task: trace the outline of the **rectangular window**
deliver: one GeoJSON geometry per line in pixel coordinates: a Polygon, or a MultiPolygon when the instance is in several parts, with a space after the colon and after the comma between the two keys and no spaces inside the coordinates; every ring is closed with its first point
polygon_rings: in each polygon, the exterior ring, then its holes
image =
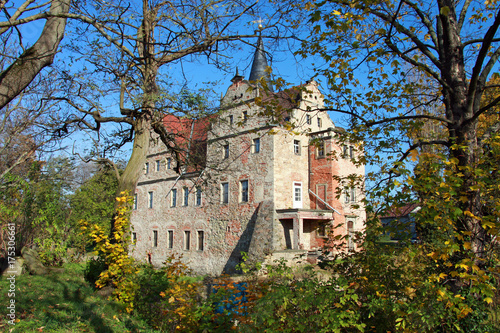
{"type": "Polygon", "coordinates": [[[149,163],[147,162],[146,161],[144,169],[144,173],[147,174],[149,173],[149,163]]]}
{"type": "Polygon", "coordinates": [[[203,251],[204,249],[204,231],[197,231],[197,250],[199,251],[203,251]]]}
{"type": "Polygon", "coordinates": [[[342,156],[343,158],[347,158],[348,156],[348,147],[347,145],[343,145],[343,151],[342,156]]]}
{"type": "Polygon", "coordinates": [[[156,160],[156,171],[159,172],[160,170],[160,160],[156,160]]]}
{"type": "Polygon", "coordinates": [[[322,120],[318,115],[317,121],[319,129],[320,128],[322,127],[322,120]]]}
{"type": "Polygon", "coordinates": [[[154,195],[152,191],[151,191],[149,192],[148,193],[148,208],[153,208],[153,197],[154,199],[153,195],[154,195]]]}
{"type": "Polygon", "coordinates": [[[132,244],[136,244],[137,240],[137,236],[136,232],[132,232],[132,244]]]}
{"type": "Polygon", "coordinates": [[[171,164],[172,160],[171,158],[167,158],[166,163],[166,169],[171,169],[171,164]]]}
{"type": "Polygon", "coordinates": [[[154,248],[155,246],[155,249],[158,245],[158,232],[157,230],[153,230],[153,244],[152,244],[154,248]]]}
{"type": "Polygon", "coordinates": [[[234,122],[234,118],[233,115],[230,115],[229,118],[229,124],[232,126],[234,122]]]}
{"type": "Polygon", "coordinates": [[[354,157],[354,148],[353,146],[349,146],[349,155],[350,159],[353,159],[354,157]]]}
{"type": "Polygon", "coordinates": [[[242,114],[242,121],[245,123],[248,119],[248,113],[247,111],[243,111],[242,114]]]}
{"type": "Polygon", "coordinates": [[[202,202],[202,194],[201,187],[197,187],[196,190],[196,206],[201,206],[202,202]]]}
{"type": "Polygon", "coordinates": [[[136,192],[134,195],[133,209],[136,210],[137,210],[138,206],[138,196],[136,192]]]}
{"type": "Polygon", "coordinates": [[[321,141],[318,146],[317,149],[317,157],[320,158],[325,156],[325,146],[323,141],[321,141]]]}
{"type": "Polygon", "coordinates": [[[221,184],[221,199],[222,203],[227,204],[229,201],[229,183],[226,182],[221,184]]]}
{"type": "Polygon", "coordinates": [[[298,140],[294,140],[293,145],[294,152],[296,155],[300,155],[301,150],[300,149],[300,141],[298,140]]]}
{"type": "Polygon", "coordinates": [[[176,207],[177,197],[177,189],[172,189],[171,192],[171,207],[176,207]]]}
{"type": "Polygon", "coordinates": [[[312,121],[311,123],[311,116],[310,115],[306,115],[306,121],[307,125],[311,125],[312,121]]]}
{"type": "Polygon", "coordinates": [[[293,184],[293,208],[302,208],[303,204],[302,203],[302,183],[298,182],[294,183],[293,184]]]}
{"type": "Polygon", "coordinates": [[[260,138],[257,138],[253,139],[253,153],[259,153],[260,151],[260,138]]]}
{"type": "Polygon", "coordinates": [[[223,146],[223,158],[225,159],[229,158],[229,144],[227,144],[223,146]]]}
{"type": "Polygon", "coordinates": [[[355,249],[354,237],[355,235],[354,230],[354,226],[355,218],[350,217],[346,222],[347,223],[348,237],[348,250],[350,251],[354,251],[355,249]]]}
{"type": "Polygon", "coordinates": [[[345,203],[355,202],[356,200],[356,192],[355,187],[350,187],[345,190],[345,203]]]}
{"type": "Polygon", "coordinates": [[[184,231],[184,250],[189,250],[190,248],[190,231],[186,231],[188,230],[184,231]]]}
{"type": "Polygon", "coordinates": [[[240,202],[248,202],[249,198],[249,191],[248,184],[248,180],[244,180],[240,182],[241,195],[240,200],[241,198],[240,202]]]}
{"type": "Polygon", "coordinates": [[[186,186],[184,189],[183,187],[183,206],[188,206],[189,198],[189,190],[186,186]]]}
{"type": "Polygon", "coordinates": [[[173,230],[168,230],[167,233],[167,248],[169,249],[173,249],[173,241],[174,235],[173,230]]]}

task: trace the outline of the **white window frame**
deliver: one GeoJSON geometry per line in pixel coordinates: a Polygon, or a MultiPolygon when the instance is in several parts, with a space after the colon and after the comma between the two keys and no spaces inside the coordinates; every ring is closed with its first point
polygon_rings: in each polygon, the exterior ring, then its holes
{"type": "Polygon", "coordinates": [[[303,208],[303,199],[302,182],[293,182],[292,185],[292,189],[293,189],[292,193],[293,203],[293,208],[303,208]],[[300,200],[297,200],[297,189],[300,191],[298,192],[300,200]]]}
{"type": "Polygon", "coordinates": [[[293,140],[293,150],[295,155],[300,155],[301,153],[301,151],[300,140],[293,140]]]}

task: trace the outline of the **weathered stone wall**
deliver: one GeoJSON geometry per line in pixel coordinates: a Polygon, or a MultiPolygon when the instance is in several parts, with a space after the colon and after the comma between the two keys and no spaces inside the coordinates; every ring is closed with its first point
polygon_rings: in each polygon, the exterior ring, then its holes
{"type": "Polygon", "coordinates": [[[263,260],[267,254],[286,248],[285,233],[289,232],[297,251],[299,242],[311,248],[320,248],[326,240],[316,231],[323,221],[330,221],[333,215],[336,223],[345,224],[344,215],[349,214],[356,219],[356,230],[364,221],[364,211],[342,203],[335,195],[335,189],[341,186],[331,177],[364,172],[363,167],[356,167],[348,160],[332,160],[328,154],[341,152],[341,148],[327,129],[334,127],[326,112],[310,111],[323,105],[322,97],[316,85],[311,86],[311,93],[304,93],[300,108],[291,113],[291,122],[301,124],[300,129],[293,133],[273,123],[271,119],[259,116],[260,110],[253,102],[260,92],[245,81],[234,80],[221,104],[221,111],[217,118],[213,118],[207,136],[206,169],[194,172],[189,167],[182,169],[185,173],[180,176],[174,170],[176,162],[161,143],[153,143],[147,160],[148,166],[140,180],[136,190],[137,208],[132,213],[131,219],[137,242],[131,249],[133,256],[160,266],[169,256],[176,254],[198,274],[218,275],[223,272],[232,273],[241,261],[241,252],[248,252],[251,262],[263,260]],[[326,185],[325,200],[343,215],[332,214],[331,210],[318,206],[317,202],[308,192],[309,188],[317,192],[317,185],[326,185]],[[281,218],[289,221],[281,222],[277,210],[294,209],[294,183],[302,183],[302,212],[282,213],[281,218]],[[325,157],[316,158],[317,148],[309,146],[310,133],[324,131],[325,157]],[[243,200],[242,181],[248,181],[248,201],[243,200]],[[199,186],[202,190],[202,205],[197,205],[196,190],[199,186]],[[223,202],[223,186],[226,182],[228,186],[228,203],[223,202]],[[300,141],[300,148],[298,152],[293,148],[295,140],[300,141]],[[189,189],[188,201],[184,202],[184,189],[189,189]],[[293,219],[293,230],[285,230],[283,222],[288,229],[293,219]],[[169,235],[173,235],[173,242],[169,243],[169,235]],[[173,200],[175,190],[176,195],[175,206],[173,200]],[[157,234],[156,247],[153,241],[157,234]],[[189,234],[189,249],[186,242],[189,234]],[[198,242],[203,234],[203,243],[198,242]],[[313,212],[307,209],[321,210],[313,212]]]}

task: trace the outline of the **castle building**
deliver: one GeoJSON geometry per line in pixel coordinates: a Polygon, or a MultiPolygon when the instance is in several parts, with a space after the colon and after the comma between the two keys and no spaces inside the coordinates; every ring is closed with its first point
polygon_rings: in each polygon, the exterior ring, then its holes
{"type": "Polygon", "coordinates": [[[323,107],[323,97],[314,81],[281,92],[273,92],[266,76],[267,61],[259,38],[249,82],[237,73],[222,100],[217,114],[199,119],[184,118],[169,115],[164,118],[164,126],[179,139],[175,149],[169,149],[158,140],[150,146],[147,162],[134,194],[134,207],[131,217],[133,243],[131,250],[132,257],[159,265],[173,254],[182,255],[182,259],[195,273],[214,275],[234,272],[245,251],[251,260],[269,260],[319,253],[328,242],[332,234],[345,236],[345,250],[355,250],[354,233],[364,230],[366,216],[361,200],[363,196],[363,186],[348,186],[339,182],[341,178],[351,175],[364,176],[364,166],[352,162],[361,152],[357,146],[338,142],[338,133],[343,130],[336,127],[323,107]],[[256,78],[263,78],[259,83],[255,83],[256,78]]]}

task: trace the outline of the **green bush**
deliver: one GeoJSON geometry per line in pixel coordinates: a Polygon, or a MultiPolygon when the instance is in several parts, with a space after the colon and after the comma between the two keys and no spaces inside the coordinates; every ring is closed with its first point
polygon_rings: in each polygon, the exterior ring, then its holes
{"type": "Polygon", "coordinates": [[[107,269],[107,267],[105,262],[103,258],[99,257],[95,258],[92,258],[88,260],[84,271],[84,279],[92,285],[92,287],[97,288],[96,286],[96,282],[97,282],[101,273],[107,269]]]}

